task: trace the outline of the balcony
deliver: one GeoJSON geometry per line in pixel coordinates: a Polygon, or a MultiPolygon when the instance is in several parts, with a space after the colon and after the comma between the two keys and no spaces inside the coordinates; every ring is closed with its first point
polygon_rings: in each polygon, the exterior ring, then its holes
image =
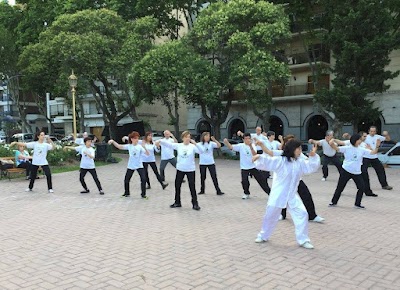
{"type": "MultiPolygon", "coordinates": [[[[284,97],[291,96],[296,96],[313,95],[316,91],[314,87],[313,83],[307,83],[303,84],[283,87],[279,86],[274,86],[272,92],[273,99],[274,98],[284,97]]],[[[320,89],[324,88],[325,89],[329,89],[329,83],[319,83],[320,89]]]]}
{"type": "MultiPolygon", "coordinates": [[[[288,56],[288,64],[290,69],[294,72],[305,71],[310,69],[309,58],[309,53],[300,53],[296,54],[293,54],[288,56]]],[[[329,67],[330,65],[330,56],[329,52],[321,53],[319,52],[321,51],[316,51],[315,56],[315,63],[318,65],[325,67],[329,67]]]]}

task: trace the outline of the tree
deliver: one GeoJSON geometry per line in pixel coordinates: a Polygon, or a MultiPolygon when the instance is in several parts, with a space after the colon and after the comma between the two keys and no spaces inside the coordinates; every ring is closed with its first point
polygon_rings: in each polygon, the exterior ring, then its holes
{"type": "Polygon", "coordinates": [[[272,4],[264,1],[242,0],[232,0],[232,1],[212,3],[208,8],[201,12],[193,28],[189,33],[188,40],[191,46],[206,59],[215,65],[218,71],[218,92],[216,100],[210,103],[206,103],[200,99],[198,103],[201,107],[203,118],[213,126],[216,137],[220,138],[220,127],[227,117],[233,100],[242,94],[262,118],[267,126],[268,118],[265,114],[269,114],[270,110],[271,94],[267,92],[271,82],[287,78],[288,70],[277,51],[290,34],[288,28],[288,19],[285,14],[282,6],[272,4]],[[260,104],[266,105],[266,107],[260,106],[260,104]]]}
{"type": "Polygon", "coordinates": [[[368,120],[372,121],[378,118],[380,113],[379,108],[374,107],[374,103],[367,94],[384,92],[390,87],[384,82],[399,75],[399,71],[393,72],[384,69],[390,62],[389,54],[395,49],[399,47],[400,37],[398,13],[390,9],[393,3],[388,1],[358,0],[356,1],[348,1],[343,5],[334,5],[329,1],[323,1],[327,14],[328,32],[325,40],[331,50],[336,61],[332,71],[335,77],[332,81],[334,88],[329,91],[321,91],[315,96],[325,109],[333,113],[339,121],[352,123],[354,131],[358,132],[358,123],[362,120],[368,120]]]}
{"type": "Polygon", "coordinates": [[[134,63],[138,62],[151,47],[157,24],[155,20],[149,17],[139,19],[133,22],[128,22],[124,20],[114,12],[104,9],[98,10],[86,10],[60,16],[49,28],[40,35],[39,42],[29,46],[24,50],[20,62],[28,88],[44,96],[45,92],[51,90],[55,96],[65,96],[66,90],[69,86],[67,80],[72,68],[80,79],[79,86],[80,92],[85,94],[88,88],[94,92],[94,96],[105,117],[110,129],[110,136],[115,136],[118,122],[135,110],[136,100],[130,92],[126,83],[128,73],[134,63]],[[111,83],[110,76],[116,76],[120,84],[119,90],[111,83]]]}
{"type": "Polygon", "coordinates": [[[200,98],[209,102],[216,96],[216,82],[217,73],[214,66],[191,50],[181,41],[177,40],[165,43],[148,52],[145,56],[133,70],[131,83],[135,93],[148,103],[153,103],[157,100],[161,102],[167,109],[171,125],[175,126],[175,134],[179,135],[179,115],[178,110],[181,104],[179,97],[183,98],[184,102],[191,103],[198,101],[200,98]]]}

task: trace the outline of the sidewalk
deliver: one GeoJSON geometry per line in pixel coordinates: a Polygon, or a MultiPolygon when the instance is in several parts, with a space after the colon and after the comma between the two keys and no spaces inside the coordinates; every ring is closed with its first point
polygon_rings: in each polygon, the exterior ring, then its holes
{"type": "MultiPolygon", "coordinates": [[[[174,168],[168,165],[166,169],[166,179],[170,184],[164,192],[151,171],[150,175],[152,187],[148,192],[149,200],[140,199],[139,176],[135,173],[131,181],[131,198],[121,198],[127,155],[121,163],[96,168],[105,193],[100,197],[90,174],[85,177],[91,193],[82,196],[78,171],[53,175],[54,194],[48,194],[45,179],[37,180],[33,192],[23,192],[29,183],[24,180],[0,181],[0,289],[265,289],[400,289],[400,235],[399,231],[400,209],[400,169],[387,168],[388,181],[395,189],[390,191],[381,190],[375,172],[370,168],[371,186],[380,197],[363,197],[366,210],[353,210],[356,188],[351,180],[341,198],[337,208],[327,208],[339,178],[336,168],[330,165],[328,181],[321,182],[322,171],[304,178],[312,193],[318,214],[327,219],[324,224],[310,223],[310,237],[316,249],[307,251],[296,244],[291,218],[280,222],[270,241],[262,244],[254,243],[265,209],[267,197],[255,181],[251,178],[251,199],[242,201],[239,162],[232,160],[217,160],[217,171],[221,188],[226,194],[222,196],[216,196],[209,174],[206,183],[206,194],[199,197],[199,203],[202,209],[198,212],[191,209],[190,196],[187,183],[182,186],[182,209],[170,209],[174,195],[174,168]]],[[[197,192],[200,188],[198,171],[196,176],[197,192]]]]}

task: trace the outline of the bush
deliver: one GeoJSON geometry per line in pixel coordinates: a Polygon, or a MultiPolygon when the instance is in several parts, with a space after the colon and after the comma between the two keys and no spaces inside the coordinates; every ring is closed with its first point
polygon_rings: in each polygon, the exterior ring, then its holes
{"type": "Polygon", "coordinates": [[[50,165],[57,166],[64,165],[62,164],[68,163],[72,163],[76,161],[77,160],[76,155],[77,153],[74,151],[64,151],[58,148],[47,152],[47,159],[50,165]]]}
{"type": "Polygon", "coordinates": [[[0,145],[0,157],[11,157],[15,156],[15,151],[12,149],[10,149],[9,144],[4,144],[6,145],[0,145]]]}

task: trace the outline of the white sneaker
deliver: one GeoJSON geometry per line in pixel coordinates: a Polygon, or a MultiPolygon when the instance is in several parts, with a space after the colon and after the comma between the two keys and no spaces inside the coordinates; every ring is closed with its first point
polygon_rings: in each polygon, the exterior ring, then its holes
{"type": "Polygon", "coordinates": [[[322,223],[324,220],[325,222],[325,219],[319,216],[317,216],[312,220],[313,222],[322,223]]]}
{"type": "Polygon", "coordinates": [[[31,192],[33,190],[29,188],[28,188],[24,190],[27,192],[31,192]]]}
{"type": "Polygon", "coordinates": [[[49,189],[48,192],[50,193],[54,193],[54,190],[53,189],[49,189]]]}
{"type": "Polygon", "coordinates": [[[248,194],[244,194],[242,197],[243,200],[251,198],[250,197],[250,195],[248,194]]]}
{"type": "Polygon", "coordinates": [[[310,242],[306,242],[302,244],[301,247],[303,247],[307,249],[314,249],[314,247],[310,242]]]}
{"type": "Polygon", "coordinates": [[[283,216],[281,214],[278,219],[279,221],[282,220],[283,220],[283,216]]]}
{"type": "Polygon", "coordinates": [[[255,238],[255,243],[263,243],[267,241],[263,239],[262,240],[261,236],[258,235],[256,239],[255,238]]]}
{"type": "Polygon", "coordinates": [[[322,178],[321,181],[326,181],[326,178],[322,178]]]}

